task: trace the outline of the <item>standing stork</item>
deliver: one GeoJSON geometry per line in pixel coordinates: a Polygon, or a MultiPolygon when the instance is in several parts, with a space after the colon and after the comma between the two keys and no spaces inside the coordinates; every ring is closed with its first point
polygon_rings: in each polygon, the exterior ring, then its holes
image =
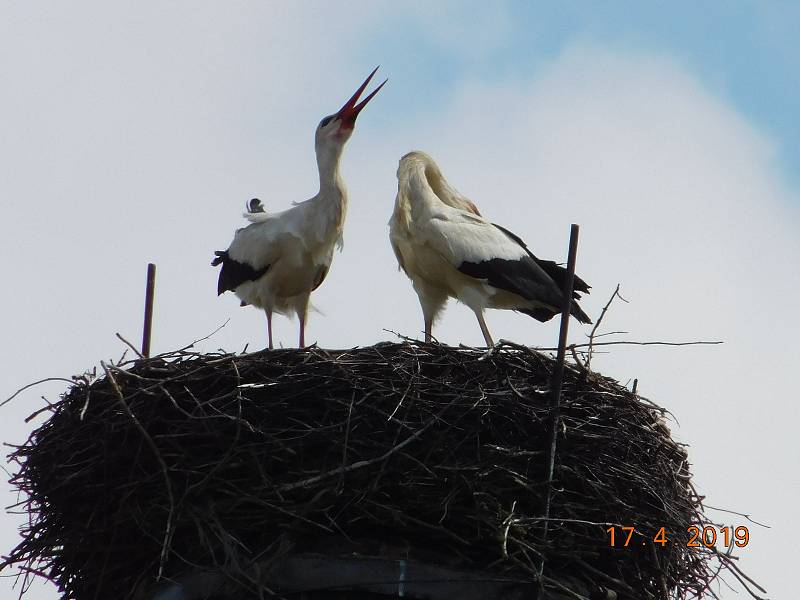
{"type": "MultiPolygon", "coordinates": [[[[484,219],[471,201],[449,185],[430,155],[418,151],[406,154],[400,161],[397,173],[398,189],[393,215],[390,220],[390,240],[400,267],[409,277],[419,298],[423,313],[426,341],[430,343],[433,323],[450,297],[458,299],[475,313],[487,345],[492,347],[493,341],[483,316],[485,308],[507,309],[522,312],[544,323],[560,312],[563,301],[563,285],[567,272],[555,262],[538,259],[517,235],[484,219]]],[[[582,323],[592,322],[577,304],[581,292],[589,293],[589,286],[576,275],[574,282],[575,293],[571,305],[571,315],[582,323]]]]}
{"type": "Polygon", "coordinates": [[[352,134],[358,114],[383,86],[385,81],[359,103],[359,98],[375,73],[376,68],[338,112],[322,119],[315,131],[315,148],[319,174],[319,192],[309,200],[294,203],[293,207],[278,213],[265,213],[259,200],[251,200],[244,215],[252,224],[237,230],[229,249],[216,252],[212,265],[222,267],[219,275],[217,292],[233,291],[240,299],[242,306],[251,305],[263,309],[267,317],[269,348],[273,349],[272,312],[288,315],[295,314],[299,317],[299,347],[305,347],[305,330],[310,294],[323,282],[331,264],[335,247],[341,249],[343,241],[343,227],[347,206],[347,193],[339,169],[340,158],[345,144],[352,134]]]}

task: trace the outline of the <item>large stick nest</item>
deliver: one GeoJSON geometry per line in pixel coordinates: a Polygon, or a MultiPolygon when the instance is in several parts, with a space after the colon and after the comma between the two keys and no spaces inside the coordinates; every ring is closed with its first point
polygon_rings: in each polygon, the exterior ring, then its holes
{"type": "MultiPolygon", "coordinates": [[[[144,597],[157,578],[179,578],[189,572],[225,572],[227,589],[239,589],[237,598],[270,598],[262,573],[279,558],[310,551],[324,556],[401,556],[455,570],[492,573],[535,583],[542,597],[613,597],[637,599],[703,597],[717,572],[730,566],[714,549],[687,547],[687,525],[707,522],[691,485],[686,450],[670,438],[663,410],[597,373],[566,369],[552,487],[546,482],[552,411],[548,383],[555,363],[549,356],[509,344],[488,352],[429,344],[386,344],[346,351],[278,350],[245,355],[178,353],[107,367],[103,377],[79,379],[51,409],[53,414],[12,456],[20,468],[11,481],[22,491],[31,517],[20,542],[3,564],[51,578],[67,600],[144,597]],[[636,526],[629,548],[622,548],[622,526],[636,526]],[[608,527],[616,526],[617,548],[610,545],[608,527]],[[653,542],[662,526],[668,544],[653,542]]],[[[298,597],[295,590],[283,590],[280,597],[298,597]]]]}

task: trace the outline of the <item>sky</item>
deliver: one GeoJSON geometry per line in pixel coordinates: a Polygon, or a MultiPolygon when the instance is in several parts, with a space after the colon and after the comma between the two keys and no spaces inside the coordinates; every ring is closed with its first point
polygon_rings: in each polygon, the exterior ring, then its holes
{"type": "MultiPolygon", "coordinates": [[[[343,157],[342,172],[351,195],[343,249],[316,295],[306,337],[323,347],[344,348],[421,334],[422,319],[415,293],[397,266],[387,238],[399,156],[416,148],[434,156],[450,183],[476,202],[485,216],[514,230],[540,256],[564,261],[570,222],[581,224],[577,272],[594,287],[581,306],[596,318],[618,283],[628,303],[615,302],[602,324],[605,331],[627,331],[613,339],[674,341],[723,340],[722,346],[658,347],[618,346],[596,357],[593,367],[625,384],[638,377],[640,392],[674,413],[673,434],[688,446],[696,484],[710,505],[748,514],[770,528],[759,527],[731,513],[711,513],[725,524],[751,526],[751,543],[739,552],[741,566],[777,599],[794,597],[790,561],[796,553],[800,450],[795,424],[800,415],[794,387],[800,259],[800,81],[800,4],[785,2],[348,2],[346,6],[317,2],[0,2],[0,203],[0,231],[5,257],[0,400],[33,380],[77,374],[126,351],[115,332],[135,342],[140,334],[146,263],[158,264],[153,351],[171,351],[226,326],[196,347],[202,351],[260,349],[267,343],[264,314],[215,293],[217,272],[208,265],[215,250],[227,248],[247,199],[259,196],[272,211],[316,194],[313,130],[321,117],[336,111],[374,66],[390,81],[363,112],[343,157]]],[[[61,382],[29,389],[0,410],[0,440],[20,444],[41,419],[25,424],[25,417],[65,390],[61,382]]],[[[491,311],[486,318],[494,336],[534,346],[553,346],[557,337],[556,320],[544,325],[515,313],[491,311]]],[[[452,302],[434,332],[444,344],[482,345],[482,336],[469,309],[452,302]]],[[[15,546],[20,516],[0,517],[0,552],[15,546]]],[[[275,318],[276,342],[296,345],[297,322],[275,318]]],[[[38,584],[25,596],[33,600],[57,599],[54,587],[38,584]]],[[[746,597],[732,582],[718,591],[724,600],[746,597]]],[[[570,341],[584,341],[589,330],[572,321],[570,341]]],[[[0,597],[14,597],[13,579],[0,579],[0,597]]],[[[17,500],[7,485],[1,495],[8,506],[17,500]]]]}

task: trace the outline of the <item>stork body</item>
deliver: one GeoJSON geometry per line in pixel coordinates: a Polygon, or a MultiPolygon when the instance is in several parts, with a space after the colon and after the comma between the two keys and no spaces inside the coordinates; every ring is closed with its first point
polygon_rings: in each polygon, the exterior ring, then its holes
{"type": "Polygon", "coordinates": [[[339,112],[322,119],[315,133],[315,146],[320,182],[319,192],[309,200],[297,203],[287,210],[275,213],[264,212],[262,204],[254,199],[248,205],[248,211],[244,215],[252,224],[237,231],[227,251],[218,251],[212,265],[222,267],[219,275],[217,292],[233,291],[240,299],[243,306],[250,305],[263,309],[267,316],[269,348],[273,348],[272,313],[298,316],[300,325],[299,346],[305,346],[305,331],[310,295],[324,280],[331,264],[335,247],[342,248],[343,228],[347,207],[347,193],[339,168],[342,151],[353,130],[357,115],[383,84],[356,105],[357,100],[376,71],[373,72],[339,112]]]}
{"type": "MultiPolygon", "coordinates": [[[[484,309],[491,308],[520,311],[544,323],[560,312],[563,301],[562,287],[567,271],[554,262],[537,259],[520,238],[506,229],[484,219],[471,201],[449,185],[431,157],[421,152],[411,152],[401,159],[398,170],[398,191],[393,215],[390,221],[390,240],[401,269],[408,275],[419,298],[423,313],[426,341],[431,341],[433,323],[450,298],[456,298],[474,311],[487,345],[494,344],[484,318],[484,309]]],[[[589,292],[589,286],[576,275],[571,314],[582,323],[592,322],[577,304],[581,292],[589,292]]]]}

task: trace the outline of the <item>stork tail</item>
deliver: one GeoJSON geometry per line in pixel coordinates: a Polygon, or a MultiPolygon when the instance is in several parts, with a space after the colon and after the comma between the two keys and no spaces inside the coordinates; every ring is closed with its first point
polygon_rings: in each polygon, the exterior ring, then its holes
{"type": "MultiPolygon", "coordinates": [[[[542,306],[531,309],[517,309],[517,311],[528,315],[541,322],[547,322],[555,316],[561,313],[560,311],[542,306]]],[[[581,323],[586,324],[592,324],[592,321],[573,299],[570,314],[581,323]]]]}
{"type": "Polygon", "coordinates": [[[220,295],[226,291],[233,291],[244,282],[257,280],[269,270],[270,265],[257,269],[248,264],[233,260],[229,255],[227,251],[215,251],[215,257],[210,264],[213,266],[222,266],[219,276],[217,293],[220,295]]]}

